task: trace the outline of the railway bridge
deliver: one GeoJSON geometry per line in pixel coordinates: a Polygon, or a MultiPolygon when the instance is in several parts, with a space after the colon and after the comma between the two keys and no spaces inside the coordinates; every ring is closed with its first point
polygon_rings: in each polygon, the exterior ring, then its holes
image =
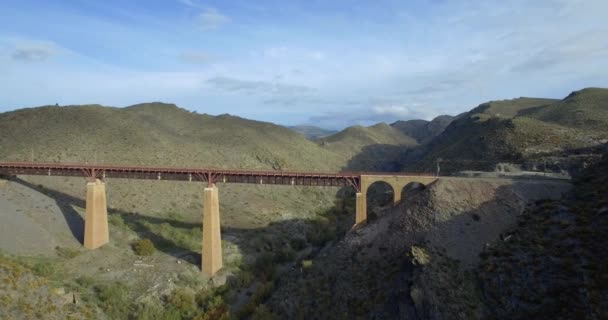
{"type": "Polygon", "coordinates": [[[202,255],[201,270],[208,275],[212,275],[222,268],[222,260],[219,207],[218,183],[235,183],[325,187],[329,186],[344,187],[353,187],[356,191],[356,214],[355,221],[357,225],[364,224],[367,219],[367,190],[372,184],[380,181],[388,183],[394,190],[394,203],[401,201],[401,190],[410,183],[415,182],[427,185],[438,179],[433,175],[398,173],[330,172],[267,171],[255,170],[235,170],[215,168],[188,168],[125,166],[93,164],[25,163],[0,163],[0,174],[11,175],[79,176],[87,178],[86,191],[86,204],[84,246],[89,249],[95,249],[109,242],[105,179],[110,178],[165,180],[173,180],[189,182],[201,182],[205,184],[203,192],[202,237],[202,255]]]}

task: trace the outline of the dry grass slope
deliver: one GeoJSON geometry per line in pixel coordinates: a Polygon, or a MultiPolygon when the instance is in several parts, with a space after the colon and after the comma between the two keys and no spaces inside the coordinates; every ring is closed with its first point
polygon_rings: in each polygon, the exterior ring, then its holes
{"type": "Polygon", "coordinates": [[[608,139],[608,89],[584,89],[571,94],[561,101],[546,99],[522,98],[484,103],[451,123],[444,131],[419,153],[410,156],[406,169],[422,171],[431,170],[437,158],[447,160],[442,167],[446,172],[464,169],[491,169],[499,161],[520,162],[550,155],[566,155],[572,150],[588,148],[599,145],[608,139]]]}
{"type": "Polygon", "coordinates": [[[72,162],[95,162],[177,166],[206,166],[261,169],[335,170],[341,167],[340,158],[287,128],[268,123],[253,121],[227,115],[216,116],[198,115],[168,104],[150,103],[120,109],[95,105],[58,107],[52,106],[21,110],[0,114],[0,161],[30,161],[33,153],[35,161],[72,162]]]}

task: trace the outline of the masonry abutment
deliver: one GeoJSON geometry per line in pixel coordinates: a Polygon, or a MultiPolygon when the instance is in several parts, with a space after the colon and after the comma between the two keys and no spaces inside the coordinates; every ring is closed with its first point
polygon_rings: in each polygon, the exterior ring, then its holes
{"type": "Polygon", "coordinates": [[[202,255],[201,268],[204,273],[210,276],[214,275],[219,270],[222,268],[222,252],[219,207],[219,199],[218,188],[214,185],[204,189],[202,244],[202,255]]]}
{"type": "Polygon", "coordinates": [[[356,224],[367,222],[367,208],[366,197],[368,189],[373,183],[381,181],[387,183],[392,187],[394,196],[393,197],[393,205],[398,203],[403,199],[401,199],[403,188],[411,182],[416,182],[427,185],[437,180],[437,177],[429,176],[409,176],[405,177],[396,175],[361,175],[360,184],[360,191],[356,195],[356,224]]]}
{"type": "Polygon", "coordinates": [[[107,207],[105,187],[105,183],[98,179],[87,183],[86,206],[85,225],[84,242],[84,247],[88,249],[95,249],[109,243],[109,235],[107,211],[107,207]]]}

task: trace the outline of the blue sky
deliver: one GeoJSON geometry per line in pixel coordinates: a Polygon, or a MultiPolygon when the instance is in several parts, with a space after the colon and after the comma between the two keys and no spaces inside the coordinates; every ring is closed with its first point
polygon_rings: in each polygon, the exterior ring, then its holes
{"type": "Polygon", "coordinates": [[[19,108],[58,103],[62,105],[95,103],[120,107],[142,102],[155,101],[171,102],[188,109],[216,115],[226,113],[283,124],[312,124],[330,128],[417,118],[429,119],[440,114],[458,114],[486,101],[526,96],[562,98],[572,91],[591,86],[608,87],[608,1],[604,0],[495,0],[464,1],[437,0],[417,1],[375,0],[250,1],[148,0],[69,0],[57,1],[3,0],[0,15],[0,112],[19,108]]]}

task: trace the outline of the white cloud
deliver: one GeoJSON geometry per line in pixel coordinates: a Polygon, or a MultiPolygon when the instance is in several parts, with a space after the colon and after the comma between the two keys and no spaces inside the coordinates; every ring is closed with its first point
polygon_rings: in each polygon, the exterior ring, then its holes
{"type": "Polygon", "coordinates": [[[228,77],[214,77],[207,80],[207,83],[220,90],[231,92],[243,92],[263,95],[270,94],[289,95],[314,91],[314,89],[309,87],[298,85],[275,82],[263,81],[255,81],[245,80],[228,77]]]}
{"type": "Polygon", "coordinates": [[[221,14],[217,9],[211,8],[206,8],[201,14],[200,12],[199,18],[200,26],[205,30],[212,30],[217,29],[222,26],[232,21],[228,16],[221,14]]]}
{"type": "Polygon", "coordinates": [[[386,116],[405,117],[409,116],[411,113],[409,108],[404,106],[401,106],[394,105],[390,106],[376,106],[371,109],[374,114],[386,116]]]}
{"type": "Polygon", "coordinates": [[[48,59],[52,56],[58,53],[60,50],[57,45],[52,42],[46,41],[33,41],[30,40],[26,41],[20,41],[15,44],[15,48],[11,55],[12,59],[21,61],[30,62],[37,62],[44,61],[48,59]]]}
{"type": "Polygon", "coordinates": [[[338,129],[354,125],[372,125],[379,122],[392,123],[399,120],[422,119],[427,120],[431,120],[440,114],[436,109],[426,106],[414,104],[410,106],[402,105],[374,106],[370,107],[360,107],[345,111],[339,111],[327,112],[321,115],[310,117],[308,124],[314,125],[327,128],[338,129]]]}

